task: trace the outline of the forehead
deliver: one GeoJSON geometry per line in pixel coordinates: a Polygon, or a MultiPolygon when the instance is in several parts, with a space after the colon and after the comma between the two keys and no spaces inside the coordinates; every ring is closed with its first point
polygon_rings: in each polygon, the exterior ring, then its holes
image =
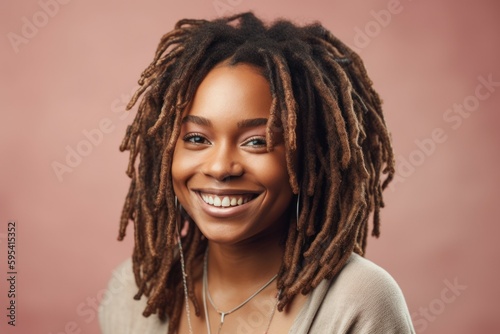
{"type": "Polygon", "coordinates": [[[269,117],[271,104],[272,100],[269,83],[265,77],[261,74],[261,69],[252,65],[246,64],[241,64],[233,65],[221,64],[212,69],[202,81],[197,89],[191,104],[186,114],[200,116],[212,119],[232,119],[239,120],[253,118],[265,118],[269,117]]]}

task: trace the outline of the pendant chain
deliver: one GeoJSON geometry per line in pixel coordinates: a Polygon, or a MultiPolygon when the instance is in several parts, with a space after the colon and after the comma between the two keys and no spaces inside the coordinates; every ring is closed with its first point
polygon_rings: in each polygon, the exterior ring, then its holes
{"type": "Polygon", "coordinates": [[[187,317],[188,321],[188,326],[189,334],[193,334],[191,319],[189,303],[187,284],[187,280],[186,279],[187,277],[185,269],[185,265],[182,246],[181,243],[181,239],[179,235],[178,241],[179,251],[180,253],[181,265],[183,284],[185,300],[185,304],[187,317]]]}
{"type": "MultiPolygon", "coordinates": [[[[204,255],[203,273],[202,295],[207,329],[207,334],[211,334],[211,329],[208,312],[206,297],[208,296],[209,301],[217,313],[221,315],[221,318],[217,333],[220,334],[226,316],[234,312],[242,307],[268,286],[277,278],[277,274],[270,279],[265,285],[260,288],[242,303],[229,311],[225,312],[220,311],[215,305],[208,290],[208,279],[207,275],[208,259],[208,247],[204,255]]],[[[188,328],[189,334],[193,334],[187,286],[187,275],[185,269],[185,265],[180,235],[179,237],[178,243],[180,254],[182,276],[184,292],[186,313],[188,322],[188,328]]],[[[264,334],[267,334],[274,316],[281,293],[280,289],[276,297],[276,302],[273,308],[264,334]]]]}
{"type": "MultiPolygon", "coordinates": [[[[221,315],[221,317],[218,329],[217,334],[220,334],[226,316],[236,311],[242,307],[267,287],[277,278],[277,274],[274,276],[266,283],[243,302],[241,304],[226,312],[220,311],[213,301],[209,292],[208,287],[208,276],[207,272],[208,262],[208,247],[204,255],[203,271],[203,299],[205,315],[206,322],[208,334],[211,334],[211,328],[209,319],[207,305],[206,300],[207,295],[210,303],[217,313],[221,315]]],[[[273,308],[270,317],[265,333],[267,334],[276,309],[277,304],[281,291],[279,291],[277,296],[277,300],[276,304],[273,308]]]]}

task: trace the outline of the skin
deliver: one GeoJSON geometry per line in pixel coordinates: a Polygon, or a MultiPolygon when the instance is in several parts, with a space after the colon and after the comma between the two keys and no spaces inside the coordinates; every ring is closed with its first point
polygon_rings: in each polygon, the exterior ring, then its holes
{"type": "MultiPolygon", "coordinates": [[[[230,65],[222,63],[210,71],[198,88],[191,104],[184,112],[182,129],[173,155],[172,174],[174,190],[180,203],[208,240],[209,246],[208,261],[208,280],[210,293],[219,310],[227,311],[240,304],[273,277],[279,270],[283,254],[283,249],[280,241],[286,229],[295,204],[286,167],[285,148],[280,133],[276,133],[274,150],[268,152],[266,148],[266,122],[269,117],[272,98],[268,82],[257,67],[246,64],[230,65]],[[250,201],[240,206],[218,207],[205,203],[203,197],[215,195],[221,198],[240,198],[250,201]]],[[[275,281],[243,307],[225,318],[222,333],[263,333],[269,320],[270,312],[276,301],[277,288],[275,281]]],[[[299,295],[285,312],[276,312],[269,332],[286,334],[306,298],[299,295]]],[[[202,259],[199,259],[195,280],[195,289],[202,311],[202,317],[191,317],[194,333],[206,333],[202,302],[202,259]]],[[[221,318],[207,301],[212,333],[216,333],[221,318]]],[[[179,329],[179,333],[188,333],[187,318],[183,313],[179,329]]],[[[192,315],[195,308],[191,305],[192,315]]]]}

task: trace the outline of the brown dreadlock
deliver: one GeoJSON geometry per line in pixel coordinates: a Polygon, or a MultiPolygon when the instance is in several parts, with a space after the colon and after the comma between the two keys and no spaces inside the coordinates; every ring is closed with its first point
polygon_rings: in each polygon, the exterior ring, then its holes
{"type": "MultiPolygon", "coordinates": [[[[135,298],[139,299],[143,294],[149,297],[144,316],[156,313],[163,319],[169,318],[169,332],[174,332],[178,326],[184,300],[176,231],[178,218],[171,176],[172,155],[180,130],[182,112],[192,99],[199,84],[213,67],[225,59],[231,64],[246,63],[260,67],[270,84],[272,101],[267,133],[268,151],[273,149],[273,134],[277,125],[283,131],[290,184],[294,193],[300,195],[300,214],[297,222],[290,222],[286,238],[284,256],[277,283],[282,292],[278,306],[280,311],[299,293],[307,294],[324,279],[331,279],[340,271],[352,252],[363,254],[366,247],[369,215],[373,212],[372,236],[379,236],[379,211],[384,205],[381,193],[394,176],[394,161],[390,138],[381,109],[381,102],[359,56],[318,23],[300,27],[282,19],[267,27],[250,12],[211,21],[201,20],[181,20],[175,25],[175,29],[162,37],[152,63],[144,70],[139,81],[140,87],[128,105],[129,110],[143,94],[134,122],[128,128],[120,149],[131,151],[127,174],[132,179],[120,222],[119,240],[123,240],[128,222],[133,220],[135,231],[135,245],[133,253],[133,269],[139,290],[135,298]],[[296,159],[299,152],[305,159],[296,159]],[[141,157],[136,169],[137,156],[141,157]],[[383,181],[382,174],[388,174],[383,181]]],[[[196,315],[201,314],[194,293],[192,274],[195,260],[204,250],[207,243],[194,223],[189,221],[190,226],[182,241],[185,253],[189,299],[194,303],[196,315]]]]}

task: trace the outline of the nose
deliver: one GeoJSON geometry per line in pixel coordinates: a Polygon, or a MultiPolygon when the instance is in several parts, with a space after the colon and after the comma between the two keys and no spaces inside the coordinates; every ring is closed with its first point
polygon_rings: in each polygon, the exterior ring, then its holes
{"type": "Polygon", "coordinates": [[[239,161],[239,154],[236,152],[237,148],[232,148],[231,145],[221,143],[212,147],[203,165],[203,173],[220,181],[228,181],[232,177],[237,177],[242,175],[244,171],[242,164],[239,161]]]}

